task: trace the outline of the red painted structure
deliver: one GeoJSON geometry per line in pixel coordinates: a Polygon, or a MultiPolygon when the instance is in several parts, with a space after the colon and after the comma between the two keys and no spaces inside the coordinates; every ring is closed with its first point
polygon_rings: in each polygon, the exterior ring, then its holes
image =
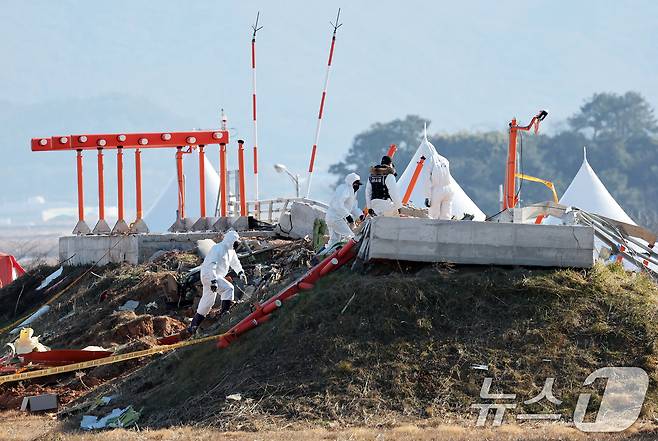
{"type": "Polygon", "coordinates": [[[327,92],[330,71],[332,63],[336,39],[336,35],[337,29],[342,25],[338,23],[340,12],[340,8],[339,8],[335,25],[333,22],[332,24],[334,28],[332,37],[323,89],[321,97],[315,136],[314,143],[312,147],[308,173],[308,180],[306,196],[308,198],[310,194],[311,182],[319,139],[323,113],[327,92]]]}
{"type": "Polygon", "coordinates": [[[245,175],[244,152],[244,140],[238,140],[238,156],[239,178],[239,189],[240,211],[240,216],[247,216],[247,205],[246,188],[245,175]]]}
{"type": "Polygon", "coordinates": [[[5,254],[0,252],[0,288],[4,286],[9,285],[14,280],[25,273],[25,271],[22,267],[17,261],[13,255],[5,254]]]}
{"type": "Polygon", "coordinates": [[[113,353],[109,351],[94,351],[61,349],[63,350],[53,350],[42,352],[33,352],[20,355],[21,358],[26,362],[30,362],[36,364],[40,364],[48,366],[60,366],[87,361],[94,360],[111,356],[113,353]]]}
{"type": "Polygon", "coordinates": [[[536,134],[539,128],[539,123],[544,120],[548,113],[542,109],[537,115],[533,117],[530,123],[526,126],[519,126],[515,117],[509,124],[509,138],[507,162],[506,167],[504,191],[503,204],[503,209],[513,208],[517,205],[519,197],[516,193],[516,176],[517,154],[517,139],[519,131],[528,131],[533,128],[536,134]]]}
{"type": "MultiPolygon", "coordinates": [[[[117,224],[123,220],[124,214],[123,191],[123,149],[135,149],[136,186],[136,225],[143,217],[142,194],[141,151],[145,148],[175,148],[178,184],[179,188],[179,218],[183,218],[185,213],[184,182],[182,175],[182,154],[190,152],[195,147],[199,147],[199,169],[203,172],[204,147],[213,144],[220,145],[220,159],[224,165],[220,167],[222,215],[226,215],[226,192],[225,188],[226,178],[226,145],[229,141],[229,134],[225,127],[225,117],[223,117],[221,130],[214,130],[183,132],[123,133],[101,134],[82,134],[32,138],[31,143],[31,151],[76,151],[77,192],[79,225],[84,225],[83,229],[76,228],[76,232],[84,233],[89,231],[84,221],[83,160],[82,150],[97,150],[99,221],[104,223],[105,205],[103,150],[110,149],[117,149],[117,164],[119,219],[117,224]],[[183,146],[189,146],[188,151],[183,151],[183,146]]],[[[204,175],[201,173],[200,184],[200,211],[203,217],[206,211],[204,194],[205,190],[204,175]]]]}
{"type": "Polygon", "coordinates": [[[217,348],[225,348],[241,335],[270,319],[273,312],[282,306],[283,302],[293,297],[302,291],[307,291],[312,289],[319,279],[334,271],[349,262],[356,256],[358,251],[357,242],[352,239],[346,243],[343,247],[337,250],[323,260],[311,269],[303,276],[277,294],[270,298],[262,304],[257,306],[256,310],[250,314],[230,329],[218,338],[217,348]]]}

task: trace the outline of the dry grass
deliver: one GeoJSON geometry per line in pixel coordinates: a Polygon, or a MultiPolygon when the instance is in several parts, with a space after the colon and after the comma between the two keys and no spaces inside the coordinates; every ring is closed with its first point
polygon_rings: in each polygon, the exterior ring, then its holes
{"type": "MultiPolygon", "coordinates": [[[[630,275],[615,267],[598,266],[588,271],[487,268],[428,267],[412,273],[394,272],[380,265],[379,275],[350,273],[346,268],[320,282],[314,290],[289,301],[269,322],[246,335],[222,352],[209,343],[144,361],[110,383],[85,392],[78,402],[85,402],[99,395],[119,394],[115,406],[131,405],[144,410],[140,425],[164,431],[121,432],[125,438],[154,435],[155,439],[198,437],[230,431],[243,433],[267,434],[275,439],[284,429],[297,428],[291,438],[303,433],[328,439],[394,439],[401,424],[423,424],[418,435],[406,434],[413,439],[458,439],[475,434],[485,439],[489,432],[469,429],[473,422],[437,427],[433,422],[449,423],[454,416],[471,419],[484,376],[494,377],[494,392],[518,393],[519,403],[538,394],[547,377],[556,377],[554,392],[564,403],[555,410],[569,420],[585,376],[603,365],[644,367],[652,379],[642,418],[650,422],[656,416],[658,385],[658,287],[642,275],[630,275]],[[229,402],[225,396],[241,392],[243,401],[229,402]],[[472,364],[487,364],[487,373],[471,369],[472,364]],[[183,424],[191,425],[185,428],[168,430],[183,424]]],[[[181,263],[163,258],[164,266],[107,266],[84,280],[55,306],[56,313],[39,323],[59,330],[47,343],[94,344],[111,324],[111,313],[128,297],[146,301],[155,293],[141,291],[152,284],[153,271],[168,272],[181,263]],[[59,323],[58,317],[74,308],[77,319],[59,323]],[[107,300],[98,301],[107,292],[107,300]]],[[[514,412],[545,413],[550,409],[521,405],[514,412]]],[[[247,305],[239,305],[230,317],[233,323],[245,314],[247,305]]],[[[79,424],[79,412],[61,427],[71,430],[79,424]]],[[[5,300],[13,310],[18,292],[11,291],[5,300]]],[[[530,426],[509,426],[506,431],[523,433],[530,426]]],[[[549,431],[571,430],[555,424],[549,431]]],[[[601,394],[593,393],[593,408],[601,394]]],[[[543,428],[536,436],[545,436],[543,428]]]]}
{"type": "MultiPolygon", "coordinates": [[[[493,376],[496,391],[517,393],[521,401],[537,396],[547,377],[556,377],[554,392],[564,403],[556,409],[520,404],[514,412],[545,413],[553,409],[569,420],[586,376],[603,365],[644,367],[652,379],[643,415],[649,420],[655,416],[657,375],[655,343],[658,336],[658,287],[643,276],[629,275],[617,268],[597,267],[589,271],[467,268],[451,271],[444,268],[427,268],[414,274],[362,275],[342,271],[320,282],[314,291],[288,302],[268,324],[253,331],[222,352],[209,345],[180,351],[158,360],[113,385],[121,396],[121,405],[145,406],[142,424],[156,429],[185,423],[225,430],[264,431],[301,423],[308,427],[327,427],[330,421],[342,427],[391,427],[409,421],[472,416],[484,376],[493,376]],[[240,392],[245,399],[238,403],[226,401],[226,395],[240,392]],[[488,364],[487,373],[471,369],[471,364],[488,364]]],[[[599,401],[601,389],[593,393],[592,407],[599,401]]]]}
{"type": "Polygon", "coordinates": [[[235,441],[374,441],[442,441],[446,440],[457,441],[475,440],[490,441],[510,441],[533,440],[539,441],[560,440],[649,440],[656,439],[656,426],[648,425],[636,425],[622,434],[601,434],[589,435],[563,424],[545,423],[547,424],[505,425],[498,428],[476,428],[463,424],[426,423],[421,425],[407,424],[385,429],[361,427],[346,429],[321,428],[293,430],[273,430],[254,432],[224,432],[214,429],[181,426],[167,429],[153,430],[116,430],[96,432],[85,432],[65,429],[48,416],[27,415],[19,412],[6,412],[0,415],[0,441],[8,440],[17,441],[27,440],[52,441],[81,441],[85,440],[112,441],[147,441],[154,440],[201,441],[212,441],[220,439],[235,441]]]}

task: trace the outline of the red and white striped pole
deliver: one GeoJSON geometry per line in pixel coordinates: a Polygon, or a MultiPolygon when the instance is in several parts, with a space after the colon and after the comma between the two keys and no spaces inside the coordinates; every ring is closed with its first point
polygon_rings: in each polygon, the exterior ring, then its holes
{"type": "Polygon", "coordinates": [[[252,91],[253,137],[253,160],[255,200],[257,206],[258,205],[259,197],[258,162],[258,151],[257,153],[258,143],[256,95],[256,34],[262,27],[258,27],[259,13],[258,11],[256,21],[254,26],[252,27],[253,31],[251,46],[252,81],[252,91]]]}
{"type": "Polygon", "coordinates": [[[340,12],[340,8],[339,8],[335,24],[331,23],[334,28],[331,43],[327,67],[321,101],[319,111],[314,143],[312,147],[311,157],[309,167],[308,176],[308,180],[306,196],[308,198],[310,194],[312,175],[314,168],[314,164],[316,156],[317,147],[319,140],[324,105],[325,103],[328,85],[330,71],[336,39],[336,31],[342,24],[338,23],[340,12]]]}

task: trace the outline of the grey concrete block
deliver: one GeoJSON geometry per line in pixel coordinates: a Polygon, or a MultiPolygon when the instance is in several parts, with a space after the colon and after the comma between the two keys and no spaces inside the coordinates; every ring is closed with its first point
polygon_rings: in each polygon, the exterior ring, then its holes
{"type": "Polygon", "coordinates": [[[526,265],[531,266],[564,267],[591,267],[594,262],[593,252],[594,244],[593,230],[589,227],[457,221],[445,221],[425,219],[375,217],[371,223],[368,259],[378,258],[428,262],[450,262],[464,264],[526,265]]]}
{"type": "Polygon", "coordinates": [[[56,394],[43,394],[43,395],[24,397],[22,403],[20,410],[23,411],[37,411],[52,410],[57,409],[58,405],[58,400],[56,394]]]}

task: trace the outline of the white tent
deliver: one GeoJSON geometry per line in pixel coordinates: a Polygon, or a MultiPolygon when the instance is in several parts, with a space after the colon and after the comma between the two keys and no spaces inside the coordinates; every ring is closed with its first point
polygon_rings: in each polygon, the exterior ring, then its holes
{"type": "MultiPolygon", "coordinates": [[[[145,222],[151,232],[166,232],[171,225],[176,221],[176,214],[178,203],[178,185],[175,171],[172,167],[173,176],[160,195],[146,213],[144,217],[145,222]]],[[[199,187],[199,163],[197,155],[186,155],[184,160],[185,194],[185,215],[189,218],[198,218],[200,214],[199,202],[200,198],[199,187]]],[[[214,216],[220,181],[218,174],[209,160],[204,156],[206,207],[206,216],[214,216]]]]}
{"type": "Polygon", "coordinates": [[[569,186],[558,202],[567,206],[572,206],[622,222],[637,225],[625,212],[608,191],[597,175],[588,163],[586,153],[586,149],[584,149],[584,157],[583,162],[579,170],[569,186]]]}
{"type": "MultiPolygon", "coordinates": [[[[587,161],[586,150],[584,148],[584,156],[582,165],[567,189],[558,202],[568,207],[574,207],[628,224],[637,225],[611,195],[587,161]]],[[[601,248],[609,248],[599,239],[595,238],[595,256],[597,259],[601,248]]],[[[638,267],[629,261],[623,260],[623,265],[627,270],[638,271],[638,267]]],[[[628,245],[635,253],[643,254],[644,250],[630,243],[628,245]]],[[[559,224],[560,220],[550,217],[543,223],[550,224],[559,224]]],[[[651,270],[658,271],[658,266],[650,264],[651,270]]],[[[636,238],[639,241],[647,245],[646,241],[636,238]]]]}
{"type": "MultiPolygon", "coordinates": [[[[434,156],[438,154],[435,148],[429,141],[427,137],[427,133],[425,128],[423,139],[412,159],[402,174],[398,182],[399,190],[402,197],[405,194],[420,157],[424,156],[426,159],[416,184],[412,192],[410,200],[416,207],[424,207],[425,193],[426,184],[429,178],[430,162],[434,156]]],[[[452,177],[452,182],[455,192],[453,200],[453,215],[460,220],[464,214],[470,214],[474,215],[474,220],[479,221],[484,221],[486,216],[469,197],[455,180],[452,177]]]]}

